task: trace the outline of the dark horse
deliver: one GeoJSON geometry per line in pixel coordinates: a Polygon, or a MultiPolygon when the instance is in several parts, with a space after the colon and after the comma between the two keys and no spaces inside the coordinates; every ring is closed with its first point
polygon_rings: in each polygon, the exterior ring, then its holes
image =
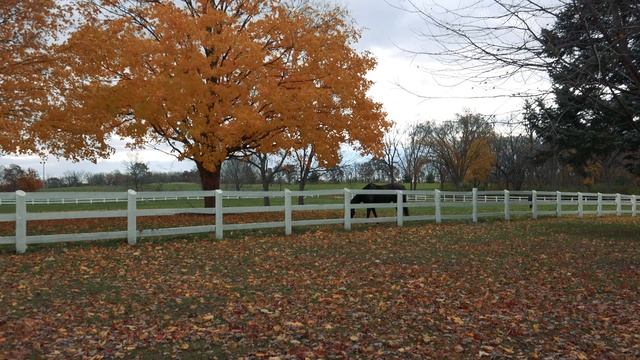
{"type": "MultiPolygon", "coordinates": [[[[357,204],[364,203],[368,204],[373,203],[397,203],[397,194],[356,194],[351,201],[351,204],[357,204]]],[[[401,184],[392,183],[390,184],[378,185],[370,183],[363,187],[364,190],[405,190],[405,187],[401,184]]],[[[367,218],[369,218],[371,213],[377,218],[377,214],[375,208],[367,208],[367,218]]],[[[409,212],[407,207],[403,207],[403,212],[404,216],[409,216],[409,212]]],[[[355,217],[355,209],[351,209],[351,217],[355,217]]],[[[403,194],[403,203],[407,203],[406,195],[403,194]]]]}

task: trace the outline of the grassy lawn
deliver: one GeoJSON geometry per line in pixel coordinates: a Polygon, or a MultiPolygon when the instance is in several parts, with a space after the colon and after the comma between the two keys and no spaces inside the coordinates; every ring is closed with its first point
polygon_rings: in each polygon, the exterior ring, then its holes
{"type": "Polygon", "coordinates": [[[353,233],[325,228],[295,234],[291,237],[240,235],[221,242],[198,237],[143,242],[135,248],[120,242],[39,247],[22,256],[0,253],[0,358],[120,357],[150,359],[165,357],[190,358],[267,357],[328,358],[483,358],[638,358],[640,354],[640,219],[628,218],[572,218],[460,224],[358,227],[353,233]]]}
{"type": "MultiPolygon", "coordinates": [[[[53,204],[27,204],[27,212],[75,211],[106,210],[126,210],[126,199],[118,202],[101,202],[100,198],[93,203],[83,203],[75,204],[72,192],[126,192],[127,187],[104,186],[81,186],[63,188],[43,189],[42,192],[70,192],[69,197],[64,204],[57,203],[53,204]]],[[[137,207],[141,209],[166,208],[200,208],[205,206],[203,200],[181,198],[176,200],[139,201],[137,207]]],[[[171,183],[167,184],[151,184],[145,187],[144,191],[197,191],[201,189],[199,184],[187,183],[171,183]]],[[[321,183],[307,185],[305,190],[318,190],[341,189],[346,188],[359,189],[366,185],[362,183],[342,184],[331,184],[321,183]]],[[[224,200],[224,206],[263,206],[263,198],[256,199],[228,199],[224,200]]],[[[306,197],[305,204],[313,204],[342,203],[342,198],[333,196],[323,196],[319,197],[306,197]]],[[[0,213],[15,213],[15,204],[0,204],[0,213]]],[[[259,184],[243,186],[242,191],[262,191],[259,184]]],[[[438,184],[419,184],[419,190],[431,190],[436,188],[438,184]]],[[[283,205],[283,198],[275,197],[271,199],[271,205],[283,205]]],[[[283,186],[293,191],[297,190],[297,185],[283,186]]],[[[271,191],[280,191],[278,184],[271,186],[271,191]]],[[[296,197],[293,204],[298,204],[296,197]]]]}

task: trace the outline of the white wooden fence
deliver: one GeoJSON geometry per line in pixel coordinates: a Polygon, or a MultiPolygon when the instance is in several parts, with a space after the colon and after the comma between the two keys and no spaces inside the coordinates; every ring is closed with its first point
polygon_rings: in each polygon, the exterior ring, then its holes
{"type": "Polygon", "coordinates": [[[28,244],[117,239],[125,239],[133,246],[139,238],[214,232],[217,239],[223,239],[224,231],[275,228],[284,228],[285,235],[290,235],[295,226],[341,225],[349,231],[353,224],[392,223],[403,226],[404,222],[417,221],[469,220],[476,223],[479,218],[499,217],[509,221],[512,216],[529,216],[535,219],[541,216],[555,216],[574,215],[578,216],[614,214],[620,216],[624,214],[637,216],[637,195],[564,192],[510,191],[488,191],[454,192],[434,190],[337,190],[264,192],[260,191],[220,191],[137,192],[130,190],[125,193],[112,192],[94,193],[27,193],[20,191],[13,193],[0,193],[1,206],[15,206],[15,212],[0,214],[0,222],[15,222],[15,236],[0,236],[0,245],[15,244],[17,253],[25,253],[28,244]],[[112,218],[127,217],[127,230],[106,232],[42,235],[27,235],[27,221],[99,218],[112,218]],[[138,217],[155,216],[169,216],[183,213],[215,215],[215,223],[210,225],[138,230],[136,222],[138,217]],[[27,205],[65,204],[88,203],[89,199],[101,199],[105,202],[127,202],[127,210],[48,211],[27,212],[27,205]],[[137,204],[141,201],[165,199],[200,199],[206,197],[215,198],[215,208],[180,208],[138,209],[137,204]],[[270,213],[274,212],[284,213],[284,221],[234,224],[224,224],[223,214],[270,213]],[[262,197],[283,198],[284,205],[264,206],[225,206],[223,199],[257,199],[262,197]],[[294,220],[294,211],[337,210],[343,213],[341,218],[301,220],[294,220]],[[351,200],[356,194],[396,195],[396,203],[352,204],[351,200]],[[350,214],[352,209],[364,209],[372,207],[379,209],[395,209],[395,216],[371,218],[358,217],[352,218],[350,214]],[[294,205],[292,199],[299,196],[308,197],[320,197],[344,200],[338,203],[294,205]],[[403,207],[433,209],[433,215],[403,216],[403,207]],[[462,208],[471,210],[463,213],[444,214],[444,209],[462,208]],[[525,210],[512,210],[512,205],[518,205],[525,210]],[[407,201],[403,202],[403,195],[407,196],[407,201]],[[485,208],[494,212],[480,211],[485,208]]]}

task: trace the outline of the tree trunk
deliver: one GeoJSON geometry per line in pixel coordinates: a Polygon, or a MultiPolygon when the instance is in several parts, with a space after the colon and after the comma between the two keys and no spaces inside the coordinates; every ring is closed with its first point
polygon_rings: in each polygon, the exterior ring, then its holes
{"type": "MultiPolygon", "coordinates": [[[[302,179],[299,184],[299,190],[303,192],[306,184],[306,180],[302,181],[302,179]]],[[[298,199],[298,205],[304,205],[304,196],[299,196],[298,199]]]]}
{"type": "MultiPolygon", "coordinates": [[[[305,186],[312,168],[313,161],[315,154],[313,147],[311,147],[308,157],[306,157],[306,160],[299,161],[300,169],[299,190],[304,191],[305,186]]],[[[304,205],[304,196],[298,196],[298,205],[304,205]]]]}
{"type": "MultiPolygon", "coordinates": [[[[201,163],[196,163],[199,173],[201,181],[202,186],[202,190],[208,191],[209,190],[215,190],[220,189],[220,172],[221,164],[218,164],[215,171],[211,171],[206,169],[201,163]]],[[[211,208],[215,207],[215,197],[205,197],[204,200],[205,204],[205,208],[211,208]]]]}
{"type": "MultiPolygon", "coordinates": [[[[270,186],[268,179],[267,180],[264,176],[263,178],[262,183],[262,190],[265,191],[269,191],[269,184],[270,186]]],[[[270,197],[266,196],[264,198],[264,206],[270,206],[270,197]]]]}
{"type": "Polygon", "coordinates": [[[463,176],[459,176],[459,174],[451,174],[451,177],[454,184],[457,190],[462,190],[462,189],[464,185],[464,178],[463,176]]]}

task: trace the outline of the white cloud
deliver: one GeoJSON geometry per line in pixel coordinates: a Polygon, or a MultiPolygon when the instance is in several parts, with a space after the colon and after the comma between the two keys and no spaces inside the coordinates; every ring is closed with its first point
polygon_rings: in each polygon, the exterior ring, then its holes
{"type": "MultiPolygon", "coordinates": [[[[514,78],[499,86],[491,84],[484,85],[471,82],[462,83],[456,86],[445,86],[431,73],[437,69],[442,69],[442,65],[430,59],[417,58],[397,49],[389,48],[371,48],[372,53],[378,58],[378,67],[368,75],[375,83],[370,93],[375,100],[383,103],[390,119],[399,124],[401,128],[410,123],[427,120],[442,121],[454,118],[455,114],[468,110],[488,115],[494,115],[500,118],[505,118],[521,109],[523,100],[519,98],[499,97],[493,97],[523,90],[524,85],[514,78]]],[[[451,73],[455,73],[456,69],[450,69],[451,73]]]]}

